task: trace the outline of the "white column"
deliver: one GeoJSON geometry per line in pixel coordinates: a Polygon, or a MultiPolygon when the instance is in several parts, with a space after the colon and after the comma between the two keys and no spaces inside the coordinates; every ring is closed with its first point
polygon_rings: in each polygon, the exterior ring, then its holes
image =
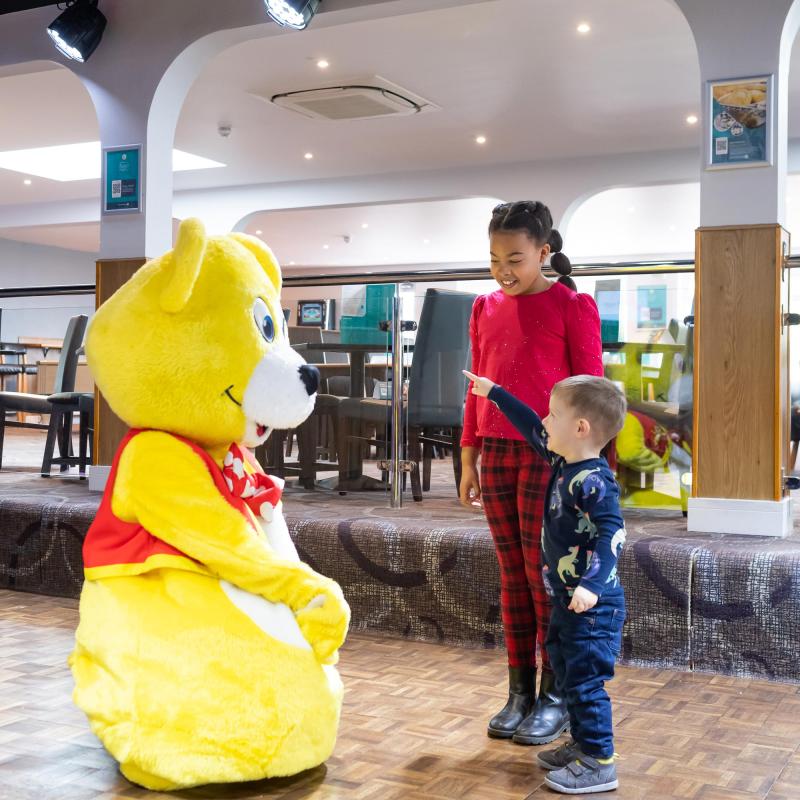
{"type": "MultiPolygon", "coordinates": [[[[760,225],[783,225],[785,218],[785,183],[787,171],[787,116],[789,59],[800,22],[800,7],[797,0],[772,0],[756,3],[751,0],[674,0],[688,20],[697,46],[700,68],[702,157],[701,186],[701,229],[760,225]],[[708,170],[710,111],[707,81],[756,77],[773,75],[770,138],[773,162],[769,165],[746,168],[708,170]]],[[[699,531],[785,536],[792,531],[791,504],[790,498],[776,499],[729,496],[723,497],[693,497],[689,503],[688,529],[699,531]]],[[[721,386],[704,387],[703,380],[710,380],[700,361],[696,366],[696,387],[707,395],[715,391],[719,400],[713,412],[722,415],[735,398],[726,398],[721,386]]],[[[764,253],[764,264],[757,265],[766,280],[775,280],[773,253],[764,253]]],[[[734,271],[748,268],[741,253],[728,253],[734,271]]],[[[718,447],[732,452],[731,458],[747,458],[728,441],[719,441],[718,447]]],[[[702,314],[698,319],[698,337],[710,336],[711,332],[702,328],[702,314]]],[[[774,347],[763,353],[764,364],[775,358],[774,347]]],[[[706,309],[716,301],[705,296],[702,301],[706,309]]],[[[763,408],[764,415],[776,414],[773,408],[763,408]]],[[[711,264],[711,260],[705,251],[701,262],[711,264]]],[[[741,341],[748,340],[748,332],[741,329],[741,341]]],[[[745,395],[750,387],[743,386],[738,390],[745,395]]],[[[699,408],[701,423],[707,411],[699,408]]],[[[696,476],[697,486],[702,490],[702,481],[696,476]]],[[[703,476],[702,461],[697,470],[703,476]]],[[[737,321],[732,319],[732,329],[736,329],[737,321]]],[[[771,319],[764,324],[778,324],[771,319]]],[[[698,448],[697,430],[694,445],[698,448]]],[[[709,235],[700,230],[699,237],[709,235]]]]}

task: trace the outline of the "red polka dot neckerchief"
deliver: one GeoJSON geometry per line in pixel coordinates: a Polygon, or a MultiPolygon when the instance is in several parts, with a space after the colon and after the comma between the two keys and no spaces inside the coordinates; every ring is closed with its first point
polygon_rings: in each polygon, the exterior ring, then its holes
{"type": "Polygon", "coordinates": [[[242,498],[256,516],[260,516],[268,522],[272,520],[274,509],[280,501],[284,482],[279,478],[269,476],[261,472],[248,472],[245,467],[245,463],[253,463],[252,455],[249,459],[237,444],[232,444],[224,460],[222,470],[223,476],[229,489],[233,495],[242,498]]]}

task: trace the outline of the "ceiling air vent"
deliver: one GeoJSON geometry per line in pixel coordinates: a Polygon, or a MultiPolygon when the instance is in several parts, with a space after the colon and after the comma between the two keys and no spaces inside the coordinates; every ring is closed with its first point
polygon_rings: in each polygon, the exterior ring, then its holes
{"type": "Polygon", "coordinates": [[[339,121],[410,115],[437,108],[433,104],[385,81],[376,76],[377,80],[360,83],[351,83],[330,87],[281,93],[271,96],[270,101],[276,105],[296,112],[313,119],[332,120],[339,121]]]}

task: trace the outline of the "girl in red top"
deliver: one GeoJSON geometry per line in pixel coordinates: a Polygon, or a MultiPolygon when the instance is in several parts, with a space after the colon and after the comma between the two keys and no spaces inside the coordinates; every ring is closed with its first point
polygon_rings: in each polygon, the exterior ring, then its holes
{"type": "MultiPolygon", "coordinates": [[[[482,502],[496,548],[501,576],[501,606],[509,663],[509,695],[507,705],[489,721],[488,736],[512,739],[519,744],[544,744],[557,738],[570,725],[565,704],[557,689],[544,647],[551,607],[541,573],[540,543],[545,495],[551,469],[491,402],[473,394],[469,388],[466,397],[462,446],[461,502],[469,506],[482,502]],[[536,643],[540,649],[541,677],[537,696],[536,643]]],[[[476,299],[471,316],[472,372],[501,385],[542,416],[547,414],[552,386],[562,379],[578,374],[603,375],[599,314],[591,296],[576,293],[569,260],[561,253],[562,241],[548,208],[540,202],[526,201],[497,205],[489,225],[491,272],[501,289],[476,299]],[[552,283],[541,271],[547,258],[552,252],[551,267],[563,276],[552,283]]]]}

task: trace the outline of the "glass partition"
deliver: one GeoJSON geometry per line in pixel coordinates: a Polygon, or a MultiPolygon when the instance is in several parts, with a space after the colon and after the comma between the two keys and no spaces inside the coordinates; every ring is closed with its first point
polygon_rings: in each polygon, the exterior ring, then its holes
{"type": "MultiPolygon", "coordinates": [[[[39,394],[50,394],[53,390],[63,337],[71,318],[77,315],[93,316],[95,310],[94,286],[87,290],[80,287],[60,287],[65,290],[60,294],[17,294],[25,290],[1,290],[0,303],[0,388],[4,391],[17,391],[39,394]]],[[[76,391],[93,392],[94,384],[83,356],[80,356],[76,377],[76,391]]]]}
{"type": "Polygon", "coordinates": [[[302,291],[294,288],[284,294],[284,303],[290,296],[297,309],[285,308],[286,318],[297,323],[288,327],[290,344],[319,371],[320,381],[315,413],[295,431],[274,431],[258,455],[269,470],[291,478],[297,476],[296,486],[306,489],[328,489],[342,497],[355,492],[389,492],[392,461],[391,438],[393,430],[392,361],[393,304],[400,291],[395,283],[349,283],[340,285],[308,286],[302,291]],[[327,312],[310,313],[320,304],[319,297],[326,297],[327,312]]]}
{"type": "MultiPolygon", "coordinates": [[[[341,313],[338,330],[320,330],[321,349],[304,352],[306,359],[319,365],[323,387],[316,422],[318,459],[314,476],[303,485],[338,489],[343,503],[367,490],[385,492],[387,504],[392,497],[392,434],[398,425],[401,432],[397,456],[405,504],[414,497],[443,499],[457,505],[459,416],[466,386],[461,370],[469,361],[467,328],[474,296],[495,290],[496,284],[484,271],[471,273],[387,276],[387,283],[352,283],[353,278],[324,278],[324,287],[313,278],[285,279],[294,296],[336,296],[341,313]],[[391,333],[379,329],[380,322],[391,319],[391,299],[397,296],[400,320],[416,323],[416,330],[401,330],[402,368],[401,406],[394,415],[391,333]],[[355,349],[365,349],[362,380],[349,383],[355,349]],[[342,343],[337,347],[325,347],[325,339],[342,343]],[[453,416],[454,403],[460,410],[453,416]]],[[[578,291],[594,296],[600,312],[605,374],[625,392],[630,408],[624,429],[609,456],[616,466],[625,506],[686,511],[691,485],[692,405],[692,329],[694,277],[691,265],[625,268],[593,267],[574,272],[578,291]]],[[[283,451],[298,461],[300,442],[283,451]]]]}
{"type": "MultiPolygon", "coordinates": [[[[459,444],[466,384],[461,371],[469,362],[468,322],[474,296],[497,289],[487,270],[439,270],[400,274],[347,275],[302,277],[285,276],[283,297],[291,345],[320,371],[320,385],[315,413],[295,431],[275,431],[257,455],[270,471],[288,477],[287,491],[319,491],[332,502],[344,504],[370,496],[377,504],[437,500],[437,510],[455,513],[460,472],[459,444]]],[[[670,265],[594,265],[574,270],[578,291],[594,296],[600,313],[604,371],[625,393],[630,407],[625,426],[609,456],[616,467],[625,506],[686,510],[691,484],[693,369],[692,321],[694,289],[693,265],[677,263],[670,265]]],[[[8,369],[3,388],[45,392],[58,357],[57,344],[71,315],[94,312],[93,286],[1,290],[0,341],[24,346],[27,369],[8,369]]],[[[791,362],[790,379],[792,398],[800,420],[800,363],[791,362]]],[[[800,280],[791,281],[790,311],[800,311],[800,280]]],[[[790,328],[791,353],[800,353],[800,326],[790,328]]],[[[15,352],[0,358],[11,368],[21,359],[15,352]]]]}
{"type": "MultiPolygon", "coordinates": [[[[788,327],[789,369],[789,383],[791,414],[791,429],[790,433],[791,443],[788,468],[790,472],[797,472],[797,457],[800,444],[800,325],[794,324],[788,327]]],[[[787,272],[789,279],[789,305],[788,312],[793,315],[800,314],[800,272],[797,268],[800,262],[790,262],[791,267],[787,272]]]]}
{"type": "Polygon", "coordinates": [[[691,485],[692,413],[693,389],[693,348],[692,321],[694,294],[694,273],[652,272],[632,275],[577,276],[577,290],[594,296],[600,313],[605,375],[625,392],[629,408],[624,428],[615,442],[616,468],[624,505],[634,507],[687,509],[691,485]]]}

